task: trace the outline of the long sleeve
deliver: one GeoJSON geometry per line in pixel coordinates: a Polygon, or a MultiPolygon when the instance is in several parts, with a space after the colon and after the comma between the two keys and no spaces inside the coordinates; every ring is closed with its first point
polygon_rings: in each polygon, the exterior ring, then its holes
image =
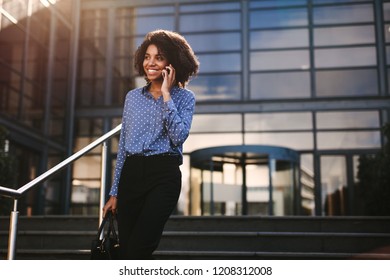
{"type": "Polygon", "coordinates": [[[164,124],[167,130],[170,139],[173,145],[177,146],[182,145],[187,138],[190,130],[193,116],[195,104],[195,98],[191,93],[184,102],[179,111],[172,99],[164,103],[164,110],[163,114],[164,124]]]}
{"type": "Polygon", "coordinates": [[[126,135],[126,118],[122,116],[122,128],[120,134],[119,142],[118,147],[117,156],[115,168],[114,177],[113,183],[109,194],[111,196],[117,196],[118,191],[118,187],[120,176],[126,157],[126,147],[125,143],[126,135]]]}

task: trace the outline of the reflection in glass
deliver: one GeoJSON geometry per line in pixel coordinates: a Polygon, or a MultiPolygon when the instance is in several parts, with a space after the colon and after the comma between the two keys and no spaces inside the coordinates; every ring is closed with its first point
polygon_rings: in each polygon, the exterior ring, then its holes
{"type": "Polygon", "coordinates": [[[315,189],[314,177],[314,173],[313,154],[301,154],[300,159],[300,167],[301,199],[301,210],[303,215],[315,215],[315,194],[314,187],[315,189]]]}
{"type": "Polygon", "coordinates": [[[114,77],[112,81],[112,86],[111,103],[112,105],[116,105],[123,106],[126,94],[128,91],[136,87],[134,83],[134,79],[132,79],[128,76],[124,76],[122,77],[114,77]]]}
{"type": "Polygon", "coordinates": [[[323,49],[319,49],[315,50],[315,63],[316,67],[339,67],[362,66],[372,66],[376,65],[376,51],[375,47],[356,47],[354,48],[341,48],[323,49]]]}
{"type": "Polygon", "coordinates": [[[80,77],[84,79],[88,79],[99,78],[104,79],[104,78],[106,74],[105,60],[103,59],[97,60],[96,58],[95,60],[85,59],[80,62],[80,77]]]}
{"type": "Polygon", "coordinates": [[[9,24],[4,24],[6,22],[2,22],[3,24],[0,24],[1,28],[7,27],[15,22],[18,22],[19,24],[26,25],[27,20],[22,20],[27,17],[28,10],[28,6],[27,1],[16,1],[4,0],[6,1],[1,1],[0,7],[1,6],[0,20],[2,20],[2,18],[7,19],[12,19],[12,21],[14,22],[9,22],[9,24]],[[7,16],[3,15],[6,14],[7,16]]]}
{"type": "Polygon", "coordinates": [[[363,5],[356,5],[334,6],[314,7],[313,14],[314,24],[324,24],[347,23],[370,22],[374,21],[373,5],[369,4],[363,5]]]}
{"type": "Polygon", "coordinates": [[[322,201],[322,206],[323,214],[327,216],[342,215],[347,215],[347,186],[346,163],[346,158],[343,156],[322,156],[320,161],[321,167],[321,179],[322,201]]]}
{"type": "Polygon", "coordinates": [[[267,145],[280,146],[296,150],[300,150],[313,149],[313,133],[309,132],[275,133],[253,133],[249,132],[245,134],[245,144],[250,145],[267,145]]]}
{"type": "Polygon", "coordinates": [[[193,120],[191,128],[191,132],[195,133],[200,132],[242,132],[242,120],[240,114],[194,114],[193,120]]]}
{"type": "Polygon", "coordinates": [[[149,15],[159,15],[167,13],[172,13],[172,15],[175,11],[175,8],[172,6],[154,6],[152,7],[137,7],[135,10],[135,12],[136,16],[149,15]]]}
{"type": "Polygon", "coordinates": [[[380,148],[381,146],[380,135],[379,131],[358,131],[354,132],[346,131],[339,131],[337,132],[318,132],[317,137],[317,145],[318,149],[351,149],[380,148]]]}
{"type": "Polygon", "coordinates": [[[385,38],[386,43],[389,43],[390,41],[390,24],[386,24],[384,28],[385,38]]]}
{"type": "Polygon", "coordinates": [[[118,78],[129,79],[131,75],[134,75],[135,70],[133,70],[133,65],[131,65],[131,62],[130,62],[128,57],[124,57],[126,58],[121,58],[115,59],[114,66],[113,65],[114,70],[114,74],[115,78],[118,78]]]}
{"type": "Polygon", "coordinates": [[[257,99],[298,98],[310,98],[310,77],[309,72],[305,71],[299,72],[286,72],[264,73],[257,73],[251,74],[250,89],[251,99],[257,99]]]}
{"type": "Polygon", "coordinates": [[[198,76],[193,80],[189,83],[188,88],[193,91],[196,95],[197,101],[212,100],[237,100],[241,99],[241,77],[239,74],[231,75],[202,75],[198,76]]]}
{"type": "MultiPolygon", "coordinates": [[[[387,68],[387,80],[389,86],[390,84],[390,68],[387,68]]],[[[390,87],[388,87],[388,93],[390,93],[390,87]]]]}
{"type": "Polygon", "coordinates": [[[84,180],[73,179],[72,184],[71,198],[70,213],[72,215],[98,215],[100,211],[99,206],[100,191],[99,193],[100,179],[98,178],[89,178],[84,180]]]}
{"type": "Polygon", "coordinates": [[[201,189],[202,181],[202,174],[203,172],[199,169],[195,168],[191,168],[190,184],[191,188],[190,193],[191,198],[190,199],[189,214],[196,216],[201,216],[202,214],[202,197],[201,193],[202,193],[201,189]]]}
{"type": "Polygon", "coordinates": [[[101,39],[97,38],[93,39],[80,39],[80,47],[79,56],[84,59],[96,59],[98,58],[103,59],[106,51],[106,45],[107,39],[105,38],[101,39]]]}
{"type": "Polygon", "coordinates": [[[202,215],[272,215],[279,216],[296,214],[300,199],[299,192],[299,184],[297,174],[298,155],[295,151],[274,147],[226,147],[220,146],[215,149],[198,150],[191,154],[191,163],[192,167],[202,170],[201,174],[198,173],[194,176],[201,175],[200,181],[195,181],[195,188],[191,188],[190,200],[194,195],[201,198],[202,215]]]}
{"type": "Polygon", "coordinates": [[[138,17],[136,18],[135,27],[135,34],[138,35],[143,35],[153,30],[159,29],[174,30],[174,19],[173,15],[171,16],[164,16],[142,17],[138,17]]]}
{"type": "Polygon", "coordinates": [[[280,27],[301,26],[305,26],[308,24],[307,17],[308,19],[307,12],[307,8],[290,8],[292,9],[264,10],[257,10],[250,12],[250,17],[249,22],[250,28],[257,28],[280,27]]]}
{"type": "MultiPolygon", "coordinates": [[[[0,93],[0,111],[4,114],[6,114],[11,117],[17,118],[18,116],[19,101],[21,97],[20,92],[18,91],[13,90],[11,86],[9,85],[4,85],[1,92],[0,93]]],[[[2,71],[2,68],[0,64],[0,71],[2,71]]]]}
{"type": "Polygon", "coordinates": [[[337,45],[360,44],[364,44],[375,43],[375,33],[374,26],[370,25],[371,26],[354,26],[340,27],[314,28],[314,46],[330,46],[337,45]]]}
{"type": "Polygon", "coordinates": [[[226,173],[239,175],[239,171],[229,164],[222,164],[222,170],[215,170],[211,171],[207,170],[202,170],[202,203],[202,215],[224,215],[228,216],[237,215],[242,215],[241,203],[242,191],[242,179],[237,176],[234,176],[234,183],[229,183],[230,176],[226,176],[226,173]]]}
{"type": "Polygon", "coordinates": [[[107,28],[107,11],[103,10],[84,10],[82,13],[80,30],[80,34],[82,38],[102,38],[106,37],[108,33],[107,28]]]}
{"type": "Polygon", "coordinates": [[[275,166],[271,176],[273,176],[272,181],[273,189],[272,194],[274,202],[273,206],[274,208],[274,215],[277,216],[289,215],[293,215],[294,211],[294,171],[294,167],[292,163],[288,161],[275,160],[275,166]]]}
{"type": "Polygon", "coordinates": [[[243,145],[242,133],[223,133],[201,134],[196,134],[190,133],[190,135],[186,141],[183,146],[183,152],[188,153],[198,149],[204,148],[208,148],[211,146],[237,145],[243,145]]]}
{"type": "MultiPolygon", "coordinates": [[[[269,175],[269,164],[249,164],[245,166],[246,178],[247,193],[248,215],[269,215],[269,188],[270,184],[269,175]]],[[[283,191],[279,192],[274,190],[274,202],[273,206],[275,215],[280,215],[283,210],[283,191]]],[[[239,173],[242,173],[242,168],[239,168],[239,173]]]]}
{"type": "Polygon", "coordinates": [[[320,112],[316,113],[317,129],[329,129],[352,128],[380,128],[379,111],[348,111],[346,112],[320,112]]]}
{"type": "Polygon", "coordinates": [[[134,19],[130,16],[132,13],[131,9],[119,9],[121,10],[117,10],[117,13],[115,21],[115,35],[121,39],[127,39],[134,34],[134,19]]]}
{"type": "Polygon", "coordinates": [[[254,31],[250,33],[250,49],[276,48],[301,47],[308,47],[308,29],[289,29],[287,30],[274,30],[254,31]]]}
{"type": "Polygon", "coordinates": [[[241,71],[241,57],[240,53],[223,53],[219,54],[202,54],[198,55],[199,60],[201,64],[201,69],[202,73],[219,72],[217,73],[226,72],[236,72],[241,71]]]}
{"type": "Polygon", "coordinates": [[[358,173],[359,171],[359,162],[360,156],[356,155],[354,155],[352,159],[353,161],[353,181],[355,185],[354,186],[359,183],[358,173]]]}
{"type": "MultiPolygon", "coordinates": [[[[26,34],[19,28],[15,25],[7,28],[0,33],[0,58],[3,65],[10,68],[14,71],[18,72],[22,71],[24,45],[26,34]]],[[[31,58],[33,62],[37,63],[37,66],[42,64],[42,62],[38,60],[38,54],[40,54],[43,61],[46,56],[46,49],[41,45],[37,46],[33,45],[34,49],[31,53],[36,55],[31,58]]],[[[6,73],[1,73],[1,79],[7,76],[8,71],[4,72],[6,73]]],[[[46,44],[46,41],[42,42],[46,44]]]]}
{"type": "Polygon", "coordinates": [[[104,105],[104,88],[105,80],[103,79],[86,79],[79,82],[78,91],[83,93],[84,94],[79,94],[76,96],[77,100],[77,106],[80,107],[86,106],[87,107],[93,105],[104,105]]]}
{"type": "Polygon", "coordinates": [[[390,65],[390,46],[386,46],[386,57],[387,65],[390,65]]]}
{"type": "Polygon", "coordinates": [[[240,20],[240,13],[231,12],[227,13],[218,13],[198,14],[194,15],[190,14],[186,15],[180,15],[180,32],[210,31],[219,30],[235,30],[240,29],[241,25],[240,20]]]}
{"type": "Polygon", "coordinates": [[[384,20],[386,21],[390,21],[390,2],[386,3],[383,3],[383,10],[384,20]]]}
{"type": "Polygon", "coordinates": [[[280,0],[274,1],[276,0],[271,0],[253,1],[254,0],[250,1],[249,6],[251,8],[257,8],[274,7],[293,6],[299,5],[303,5],[307,4],[307,0],[293,0],[295,1],[287,0],[280,0]]]}
{"type": "Polygon", "coordinates": [[[322,71],[316,71],[316,96],[320,97],[333,96],[353,96],[378,95],[377,74],[376,69],[357,69],[355,70],[344,70],[322,71]]]}
{"type": "MultiPolygon", "coordinates": [[[[31,37],[44,47],[48,48],[49,37],[49,33],[48,26],[50,26],[50,18],[47,16],[46,18],[45,16],[37,18],[33,16],[31,17],[30,26],[30,31],[31,37]]],[[[2,30],[2,33],[6,36],[7,32],[4,33],[5,30],[2,30]]],[[[84,24],[85,20],[81,22],[84,24]]],[[[10,37],[13,38],[12,34],[10,37]]]]}
{"type": "Polygon", "coordinates": [[[51,107],[49,121],[49,135],[54,139],[60,142],[66,141],[65,140],[66,123],[65,125],[66,106],[63,105],[67,103],[67,95],[69,91],[68,83],[69,79],[68,74],[69,76],[70,58],[69,41],[71,41],[71,34],[69,29],[60,21],[56,24],[55,49],[55,53],[52,74],[52,84],[51,99],[50,105],[51,107]]]}
{"type": "MultiPolygon", "coordinates": [[[[94,178],[99,179],[100,177],[100,155],[88,155],[81,158],[74,163],[73,174],[74,178],[81,179],[89,179],[94,178]]],[[[98,185],[94,187],[100,187],[100,184],[98,184],[98,185]]],[[[87,140],[90,141],[90,139],[87,140]]]]}
{"type": "Polygon", "coordinates": [[[206,34],[201,34],[185,35],[186,39],[189,43],[193,49],[195,53],[199,52],[210,51],[224,51],[241,50],[241,34],[236,32],[232,33],[228,33],[206,34]]]}
{"type": "Polygon", "coordinates": [[[83,142],[82,139],[87,139],[88,137],[95,136],[100,137],[103,133],[102,126],[103,128],[103,123],[102,119],[98,118],[79,118],[76,122],[77,135],[80,136],[81,145],[86,144],[84,140],[83,142]]]}
{"type": "Polygon", "coordinates": [[[231,1],[230,2],[222,3],[206,3],[191,5],[181,5],[180,8],[180,12],[201,12],[220,11],[235,10],[240,9],[240,2],[231,1]]]}
{"type": "Polygon", "coordinates": [[[249,113],[245,114],[245,131],[269,131],[292,130],[298,130],[305,129],[312,130],[312,117],[311,113],[291,112],[289,113],[249,113]]]}
{"type": "Polygon", "coordinates": [[[275,51],[253,52],[250,55],[250,70],[254,71],[259,70],[271,70],[294,69],[299,69],[304,70],[310,68],[309,53],[307,50],[294,50],[290,51],[275,51]]]}

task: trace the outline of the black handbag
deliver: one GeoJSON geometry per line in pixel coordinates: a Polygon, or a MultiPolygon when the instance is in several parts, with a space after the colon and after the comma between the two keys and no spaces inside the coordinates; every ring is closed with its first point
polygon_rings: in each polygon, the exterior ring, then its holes
{"type": "Polygon", "coordinates": [[[116,220],[115,215],[108,211],[102,222],[98,230],[96,238],[92,240],[91,249],[91,260],[115,260],[119,259],[119,239],[116,231],[115,224],[116,220]]]}

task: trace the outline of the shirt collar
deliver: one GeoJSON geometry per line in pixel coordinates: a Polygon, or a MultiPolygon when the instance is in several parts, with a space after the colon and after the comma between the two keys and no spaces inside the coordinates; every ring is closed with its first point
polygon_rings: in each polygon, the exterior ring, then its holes
{"type": "MultiPolygon", "coordinates": [[[[148,91],[149,85],[150,87],[150,82],[146,84],[142,89],[142,94],[146,95],[148,91]]],[[[173,95],[176,94],[179,88],[178,86],[173,86],[170,92],[172,96],[173,95]]]]}

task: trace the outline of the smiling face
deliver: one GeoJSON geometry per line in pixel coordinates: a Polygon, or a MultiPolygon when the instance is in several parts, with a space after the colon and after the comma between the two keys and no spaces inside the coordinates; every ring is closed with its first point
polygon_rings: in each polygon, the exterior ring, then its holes
{"type": "Polygon", "coordinates": [[[156,45],[152,44],[150,45],[149,45],[147,49],[144,57],[143,64],[144,71],[148,80],[152,82],[158,81],[162,81],[162,70],[169,64],[168,61],[165,56],[161,53],[159,51],[156,45]]]}

